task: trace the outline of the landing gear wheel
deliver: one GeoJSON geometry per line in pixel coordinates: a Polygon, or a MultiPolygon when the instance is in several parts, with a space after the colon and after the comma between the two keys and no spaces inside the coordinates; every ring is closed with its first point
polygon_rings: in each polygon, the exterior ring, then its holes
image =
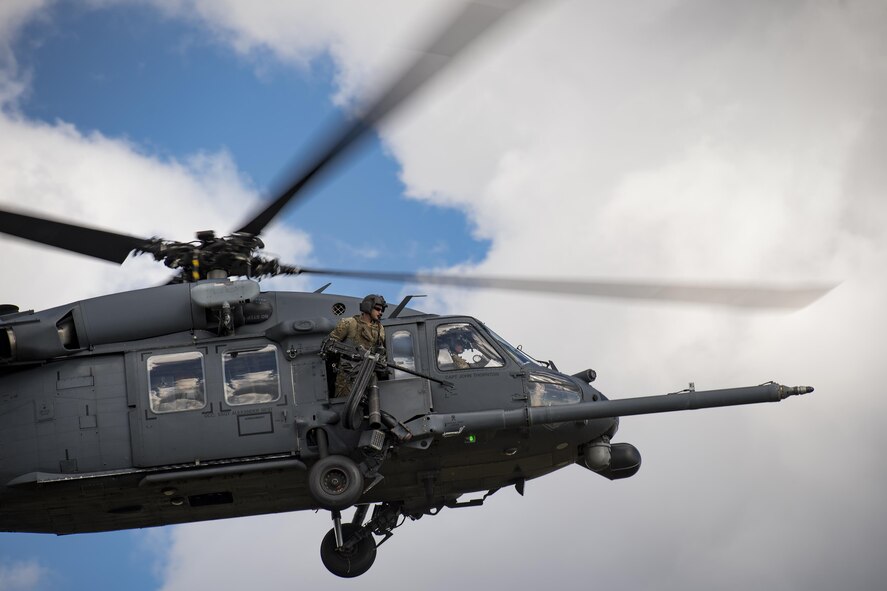
{"type": "MultiPolygon", "coordinates": [[[[336,545],[335,529],[331,529],[323,538],[320,548],[321,559],[326,568],[335,575],[345,578],[356,577],[366,572],[372,565],[376,557],[376,542],[371,534],[361,540],[349,550],[338,549],[336,545]]],[[[359,526],[350,523],[342,524],[343,539],[346,541],[361,529],[359,526]]]]}
{"type": "Polygon", "coordinates": [[[309,472],[308,479],[309,490],[313,498],[325,509],[343,509],[354,505],[363,493],[364,479],[356,463],[348,457],[337,455],[330,455],[316,462],[309,472]]]}

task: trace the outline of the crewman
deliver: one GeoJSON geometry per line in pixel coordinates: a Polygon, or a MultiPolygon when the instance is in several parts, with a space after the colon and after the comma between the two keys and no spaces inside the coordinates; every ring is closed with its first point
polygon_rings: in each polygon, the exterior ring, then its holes
{"type": "MultiPolygon", "coordinates": [[[[381,324],[381,317],[388,305],[382,295],[370,294],[363,299],[359,307],[361,313],[351,317],[343,318],[329,335],[330,339],[351,344],[370,352],[380,354],[379,365],[384,366],[387,362],[385,347],[385,335],[384,328],[381,324]]],[[[357,365],[350,360],[342,358],[339,362],[335,386],[335,397],[343,397],[349,394],[355,375],[357,365]]]]}
{"type": "Polygon", "coordinates": [[[455,369],[466,369],[470,368],[470,364],[461,356],[464,351],[464,346],[460,340],[456,340],[449,348],[449,353],[455,369]]]}

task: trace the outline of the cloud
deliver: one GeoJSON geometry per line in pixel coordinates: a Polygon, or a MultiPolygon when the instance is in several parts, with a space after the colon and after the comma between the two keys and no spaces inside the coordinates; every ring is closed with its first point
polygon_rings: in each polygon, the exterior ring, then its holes
{"type": "Polygon", "coordinates": [[[51,0],[10,0],[0,5],[0,109],[4,110],[14,105],[16,100],[24,93],[27,87],[28,79],[27,73],[21,71],[13,51],[12,44],[16,39],[23,25],[32,19],[40,17],[43,9],[48,5],[51,0]]]}
{"type": "Polygon", "coordinates": [[[42,566],[36,561],[2,561],[0,564],[0,589],[7,591],[28,591],[36,589],[47,579],[48,570],[42,566]]]}

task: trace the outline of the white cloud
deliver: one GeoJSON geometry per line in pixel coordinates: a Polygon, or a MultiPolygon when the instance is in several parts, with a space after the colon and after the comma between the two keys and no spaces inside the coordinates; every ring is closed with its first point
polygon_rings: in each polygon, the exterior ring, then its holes
{"type": "Polygon", "coordinates": [[[26,89],[28,77],[27,72],[21,72],[12,48],[12,44],[17,37],[23,25],[32,19],[39,18],[42,10],[52,0],[9,0],[0,4],[0,109],[11,108],[26,89]]]}
{"type": "Polygon", "coordinates": [[[40,588],[41,583],[45,582],[49,571],[37,562],[38,561],[4,561],[0,562],[0,589],[7,591],[29,591],[40,588]]]}

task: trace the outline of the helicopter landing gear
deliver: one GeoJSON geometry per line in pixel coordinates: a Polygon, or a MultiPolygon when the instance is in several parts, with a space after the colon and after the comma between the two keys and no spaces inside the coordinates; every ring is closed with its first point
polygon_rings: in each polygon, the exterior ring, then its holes
{"type": "Polygon", "coordinates": [[[366,572],[375,561],[377,544],[371,533],[367,529],[351,523],[343,524],[339,523],[324,536],[320,548],[321,559],[325,567],[332,573],[340,577],[347,578],[356,577],[366,572]]]}
{"type": "Polygon", "coordinates": [[[374,507],[372,518],[363,526],[363,522],[370,505],[358,505],[351,522],[343,524],[341,520],[341,512],[337,510],[332,511],[333,527],[323,538],[320,548],[322,562],[331,573],[344,578],[356,577],[366,572],[374,563],[378,547],[393,535],[392,530],[399,526],[398,521],[403,514],[399,505],[385,503],[374,507]],[[377,545],[374,535],[384,536],[377,545]]]}
{"type": "Polygon", "coordinates": [[[312,467],[308,475],[308,486],[310,494],[323,508],[334,510],[345,508],[355,504],[364,491],[364,478],[358,465],[351,459],[345,456],[337,455],[329,455],[317,461],[312,467]]]}

